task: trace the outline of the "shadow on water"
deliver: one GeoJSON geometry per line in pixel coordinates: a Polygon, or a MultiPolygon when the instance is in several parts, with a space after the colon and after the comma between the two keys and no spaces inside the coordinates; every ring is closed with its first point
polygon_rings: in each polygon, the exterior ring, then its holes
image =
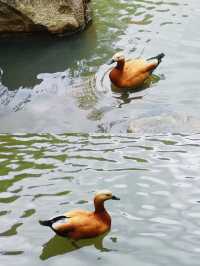
{"type": "Polygon", "coordinates": [[[103,242],[104,239],[108,233],[107,231],[107,233],[101,236],[95,238],[78,240],[79,241],[74,241],[67,238],[61,237],[56,235],[43,245],[42,254],[41,252],[40,259],[42,260],[46,260],[52,257],[60,255],[74,251],[87,246],[93,246],[98,250],[102,252],[106,252],[113,251],[113,249],[109,249],[104,247],[103,242]]]}
{"type": "Polygon", "coordinates": [[[77,66],[80,68],[79,64],[80,60],[84,60],[92,55],[92,51],[96,45],[96,30],[94,26],[90,25],[87,30],[78,34],[69,37],[65,36],[61,38],[57,37],[53,37],[46,34],[37,36],[26,36],[14,39],[11,42],[10,39],[2,39],[0,45],[0,66],[4,71],[3,83],[11,90],[16,89],[22,86],[25,87],[31,87],[38,83],[37,78],[38,73],[57,72],[62,71],[65,69],[70,69],[76,76],[77,66]],[[17,60],[13,61],[13,55],[17,55],[17,60]]]}

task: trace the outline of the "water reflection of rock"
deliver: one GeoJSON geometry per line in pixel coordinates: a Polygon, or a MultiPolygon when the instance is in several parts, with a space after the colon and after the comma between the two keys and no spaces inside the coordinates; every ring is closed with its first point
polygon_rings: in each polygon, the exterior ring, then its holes
{"type": "Polygon", "coordinates": [[[19,38],[12,38],[12,42],[9,38],[2,38],[1,42],[0,57],[0,68],[4,69],[3,84],[5,85],[11,90],[17,89],[21,86],[31,88],[37,84],[38,84],[37,75],[40,73],[54,73],[69,69],[73,76],[80,76],[84,71],[84,73],[93,71],[95,66],[89,66],[87,60],[93,56],[93,52],[97,44],[97,37],[95,25],[92,25],[83,32],[69,37],[64,35],[62,38],[54,37],[44,34],[30,36],[26,36],[19,38]]]}
{"type": "Polygon", "coordinates": [[[41,260],[46,260],[52,257],[60,255],[77,250],[86,246],[93,246],[98,250],[104,252],[108,252],[113,250],[111,249],[105,248],[103,245],[103,241],[107,234],[105,234],[99,237],[88,239],[84,239],[77,241],[76,242],[67,238],[64,238],[56,235],[43,245],[43,248],[40,257],[41,260]]]}

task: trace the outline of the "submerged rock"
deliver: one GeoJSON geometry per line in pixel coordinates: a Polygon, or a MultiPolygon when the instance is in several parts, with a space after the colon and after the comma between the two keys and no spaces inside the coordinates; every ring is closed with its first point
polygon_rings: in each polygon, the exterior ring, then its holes
{"type": "Polygon", "coordinates": [[[196,117],[192,116],[182,113],[176,113],[171,115],[167,114],[163,114],[159,116],[146,117],[133,120],[132,119],[129,123],[128,130],[129,133],[138,133],[142,134],[145,133],[150,134],[169,133],[175,133],[179,132],[184,133],[198,133],[200,130],[200,119],[196,117]]]}
{"type": "Polygon", "coordinates": [[[15,33],[24,32],[43,31],[47,31],[54,34],[65,33],[71,34],[84,29],[87,24],[91,19],[91,14],[89,4],[90,0],[0,0],[0,33],[15,33]]]}

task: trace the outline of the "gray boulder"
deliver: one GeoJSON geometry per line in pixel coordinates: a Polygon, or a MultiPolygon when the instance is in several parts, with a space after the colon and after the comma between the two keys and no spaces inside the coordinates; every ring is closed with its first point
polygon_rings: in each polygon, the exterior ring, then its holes
{"type": "Polygon", "coordinates": [[[186,114],[182,113],[167,114],[163,114],[159,116],[145,117],[140,118],[136,119],[132,119],[129,123],[128,130],[129,133],[150,134],[169,133],[175,133],[179,132],[184,133],[198,133],[200,130],[200,120],[198,117],[192,116],[186,114]]]}
{"type": "Polygon", "coordinates": [[[51,33],[58,34],[67,33],[72,34],[85,28],[87,24],[91,19],[91,13],[89,4],[90,0],[0,0],[0,33],[18,33],[23,32],[44,31],[48,31],[51,33]]]}

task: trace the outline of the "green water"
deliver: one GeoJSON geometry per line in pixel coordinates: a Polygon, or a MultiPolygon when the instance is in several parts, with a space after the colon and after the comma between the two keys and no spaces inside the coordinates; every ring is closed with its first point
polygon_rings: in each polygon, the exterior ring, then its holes
{"type": "Polygon", "coordinates": [[[199,174],[199,135],[188,136],[174,135],[147,137],[135,137],[131,135],[102,135],[96,134],[32,135],[23,134],[19,135],[0,135],[1,144],[0,157],[1,164],[0,179],[0,257],[1,265],[57,265],[69,264],[74,265],[123,265],[168,265],[199,265],[200,252],[199,245],[200,241],[199,232],[199,203],[200,199],[199,174]],[[112,230],[106,235],[93,239],[80,240],[75,244],[71,241],[55,235],[50,229],[43,227],[38,223],[38,219],[45,219],[72,209],[81,208],[92,210],[94,191],[104,188],[110,189],[122,200],[106,202],[106,206],[112,217],[112,230]]]}
{"type": "Polygon", "coordinates": [[[0,67],[3,72],[0,85],[0,252],[0,266],[46,265],[51,266],[71,265],[76,266],[110,265],[161,266],[190,266],[199,265],[200,255],[200,216],[199,149],[200,145],[199,128],[200,83],[199,68],[200,57],[199,48],[199,4],[197,0],[184,1],[180,0],[170,1],[122,0],[100,1],[92,0],[94,22],[82,33],[69,38],[24,37],[19,40],[3,39],[0,43],[0,67]],[[82,240],[76,243],[57,236],[50,230],[40,225],[37,220],[49,218],[75,208],[93,210],[93,198],[95,191],[107,188],[122,199],[116,202],[107,202],[106,207],[112,216],[112,227],[109,233],[98,238],[82,240]],[[115,52],[123,50],[127,57],[150,57],[164,51],[166,56],[145,90],[133,93],[115,93],[108,79],[109,68],[105,63],[115,52]],[[126,134],[132,130],[135,134],[126,134]]]}

